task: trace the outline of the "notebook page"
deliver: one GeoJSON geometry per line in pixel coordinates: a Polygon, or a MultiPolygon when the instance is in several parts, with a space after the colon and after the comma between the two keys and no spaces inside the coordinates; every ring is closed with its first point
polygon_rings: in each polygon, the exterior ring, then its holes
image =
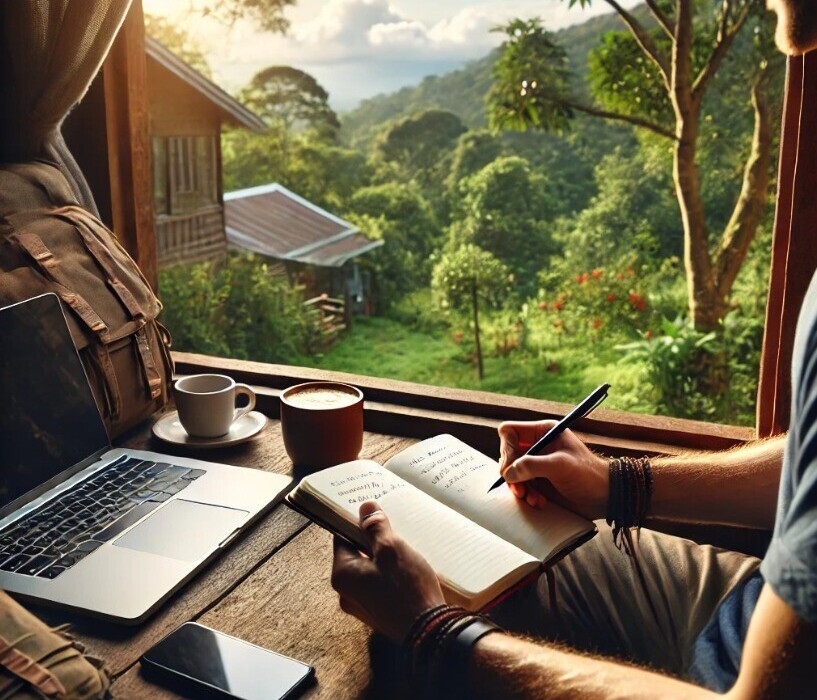
{"type": "Polygon", "coordinates": [[[388,469],[423,491],[541,561],[546,561],[581,534],[593,529],[592,523],[554,504],[550,504],[541,510],[533,508],[513,495],[505,485],[488,493],[489,487],[499,476],[497,463],[453,436],[441,435],[416,444],[394,457],[385,464],[388,469]]]}
{"type": "Polygon", "coordinates": [[[371,498],[379,502],[389,517],[393,529],[423,555],[442,579],[468,597],[474,597],[493,586],[511,572],[520,569],[532,570],[539,563],[529,555],[406,483],[374,462],[359,461],[331,468],[306,477],[302,483],[307,485],[309,492],[342,508],[348,518],[357,523],[360,503],[371,498]]]}

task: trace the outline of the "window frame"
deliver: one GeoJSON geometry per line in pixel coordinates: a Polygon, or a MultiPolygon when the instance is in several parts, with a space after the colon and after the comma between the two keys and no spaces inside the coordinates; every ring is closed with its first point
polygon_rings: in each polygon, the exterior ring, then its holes
{"type": "MultiPolygon", "coordinates": [[[[790,58],[788,63],[775,225],[766,327],[761,360],[756,429],[615,411],[600,410],[578,426],[595,445],[614,451],[675,451],[681,449],[721,449],[761,436],[776,434],[787,429],[790,394],[790,371],[795,321],[817,262],[817,236],[811,235],[811,222],[817,220],[817,198],[797,194],[812,191],[817,179],[817,129],[807,128],[817,122],[817,52],[807,56],[790,58]]],[[[419,437],[452,426],[469,433],[479,444],[495,434],[495,422],[501,419],[523,420],[563,415],[565,404],[482,392],[419,385],[385,379],[176,353],[180,371],[229,370],[242,380],[276,391],[303,380],[331,377],[355,383],[366,390],[368,412],[377,427],[397,435],[409,434],[419,437]]],[[[141,0],[135,0],[105,64],[105,77],[117,75],[118,80],[105,80],[106,112],[108,116],[114,222],[121,240],[156,289],[158,262],[152,200],[151,172],[144,45],[144,26],[141,0]],[[111,131],[111,114],[116,118],[111,131]]]]}

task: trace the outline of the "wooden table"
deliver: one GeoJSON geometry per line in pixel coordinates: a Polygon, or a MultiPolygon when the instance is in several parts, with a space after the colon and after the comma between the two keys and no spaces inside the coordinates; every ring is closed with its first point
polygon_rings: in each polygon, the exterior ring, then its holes
{"type": "MultiPolygon", "coordinates": [[[[150,620],[137,627],[127,627],[44,608],[32,609],[51,624],[70,622],[74,632],[91,654],[103,658],[116,678],[112,688],[117,698],[168,698],[177,696],[143,679],[138,659],[151,646],[181,623],[195,620],[213,628],[311,664],[316,668],[317,683],[302,696],[312,698],[356,698],[364,696],[371,676],[367,645],[371,633],[359,622],[339,610],[337,598],[329,583],[332,547],[330,535],[280,503],[165,604],[150,620]]],[[[166,446],[151,436],[147,426],[120,443],[124,446],[164,452],[289,474],[292,466],[284,450],[279,422],[273,419],[261,435],[245,445],[205,452],[195,452],[166,446]]],[[[361,457],[382,461],[412,444],[415,440],[366,432],[361,457]]]]}
{"type": "MultiPolygon", "coordinates": [[[[303,697],[349,698],[393,697],[394,685],[386,673],[379,693],[372,684],[372,669],[387,668],[370,662],[370,632],[360,622],[342,612],[329,582],[331,562],[331,536],[282,504],[275,507],[171,599],[150,620],[137,627],[126,627],[36,606],[32,610],[53,625],[68,622],[89,652],[104,659],[115,677],[113,692],[121,698],[168,698],[176,696],[142,678],[138,660],[146,650],[183,622],[194,620],[259,645],[304,661],[316,667],[317,682],[303,697]]],[[[420,439],[448,432],[490,455],[498,455],[497,427],[502,420],[529,420],[563,415],[572,407],[545,401],[430,386],[311,369],[175,353],[176,371],[182,374],[205,372],[227,373],[237,380],[253,385],[257,395],[257,408],[273,418],[263,433],[245,445],[200,453],[167,446],[152,437],[147,424],[116,444],[289,474],[292,468],[283,446],[278,415],[280,391],[287,386],[314,379],[344,381],[361,387],[366,395],[365,424],[367,431],[361,456],[382,462],[420,439]]],[[[610,455],[673,453],[691,448],[716,450],[740,444],[754,437],[749,429],[651,416],[642,416],[601,409],[577,425],[579,435],[595,449],[610,455]]],[[[667,523],[657,528],[751,553],[764,550],[753,533],[725,527],[712,539],[711,526],[697,533],[692,525],[667,523]]]]}

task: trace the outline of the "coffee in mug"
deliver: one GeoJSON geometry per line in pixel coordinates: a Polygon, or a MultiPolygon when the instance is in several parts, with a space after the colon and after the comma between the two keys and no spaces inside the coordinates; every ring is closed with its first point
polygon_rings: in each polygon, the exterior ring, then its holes
{"type": "Polygon", "coordinates": [[[345,462],[357,459],[363,444],[363,393],[355,387],[337,382],[310,382],[287,388],[280,396],[280,416],[285,448],[296,469],[303,473],[314,471],[345,462]]]}
{"type": "Polygon", "coordinates": [[[182,378],[176,381],[174,388],[175,401],[181,423],[187,433],[193,437],[214,438],[226,435],[234,422],[255,408],[256,396],[252,389],[244,384],[238,384],[228,376],[216,374],[200,374],[182,378]],[[246,395],[248,399],[247,405],[241,408],[235,408],[236,398],[241,395],[246,395]]]}

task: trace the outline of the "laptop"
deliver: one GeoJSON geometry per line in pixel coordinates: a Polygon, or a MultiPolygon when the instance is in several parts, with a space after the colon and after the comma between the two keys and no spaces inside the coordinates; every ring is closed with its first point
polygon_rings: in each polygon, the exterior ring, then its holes
{"type": "Polygon", "coordinates": [[[262,471],[143,451],[112,448],[57,296],[48,294],[0,309],[0,588],[23,599],[50,604],[128,624],[140,623],[284,494],[292,483],[289,477],[262,471]]]}

